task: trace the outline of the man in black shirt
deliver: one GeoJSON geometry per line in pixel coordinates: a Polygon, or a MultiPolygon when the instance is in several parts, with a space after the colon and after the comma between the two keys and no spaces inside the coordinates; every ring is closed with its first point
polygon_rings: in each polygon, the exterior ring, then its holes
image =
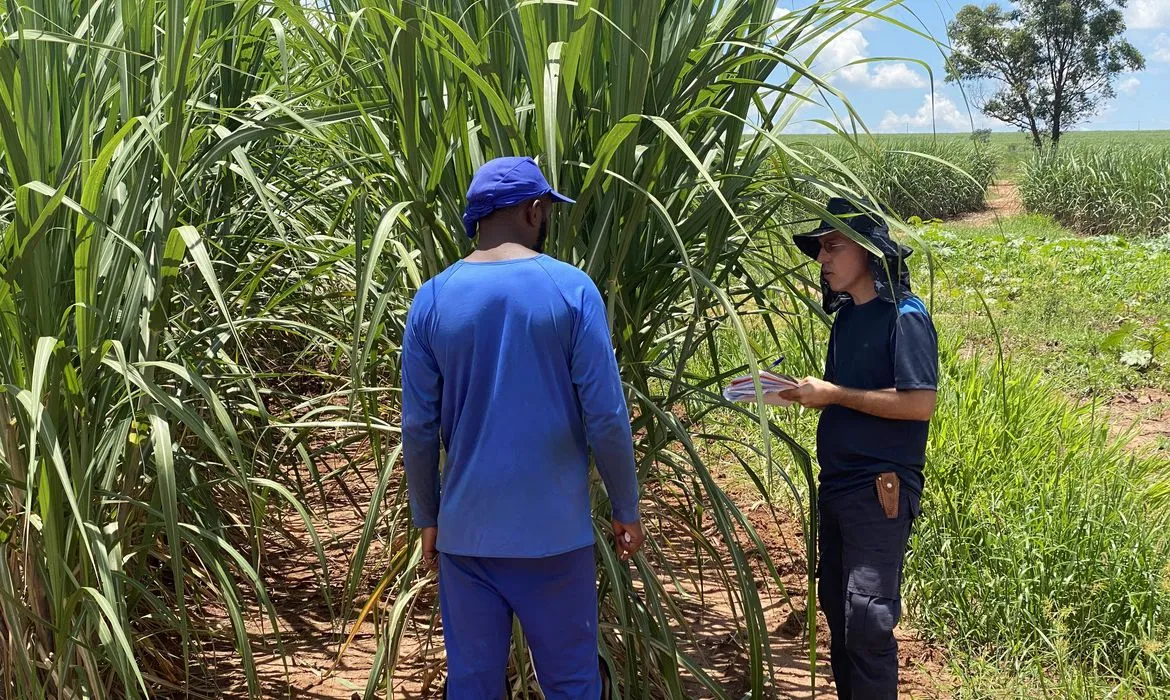
{"type": "Polygon", "coordinates": [[[821,282],[825,311],[837,314],[830,335],[824,380],[808,376],[783,397],[822,411],[817,432],[817,454],[821,469],[819,499],[820,529],[819,596],[830,627],[831,661],[839,699],[850,700],[897,698],[897,645],[892,632],[901,614],[900,587],[903,560],[912,522],[919,511],[929,421],[935,407],[938,376],[937,335],[924,303],[911,293],[905,260],[911,251],[890,238],[887,225],[879,216],[860,211],[844,198],[831,198],[826,209],[838,221],[824,220],[816,230],[793,237],[800,250],[821,264],[821,282]],[[880,252],[880,256],[841,232],[841,221],[880,252]]]}

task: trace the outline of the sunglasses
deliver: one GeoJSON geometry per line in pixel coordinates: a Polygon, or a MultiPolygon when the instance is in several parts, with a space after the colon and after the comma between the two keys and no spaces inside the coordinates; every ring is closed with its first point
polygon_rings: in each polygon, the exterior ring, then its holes
{"type": "Polygon", "coordinates": [[[820,245],[821,251],[830,255],[833,255],[841,251],[846,248],[847,244],[845,241],[836,240],[826,241],[822,240],[820,245]]]}

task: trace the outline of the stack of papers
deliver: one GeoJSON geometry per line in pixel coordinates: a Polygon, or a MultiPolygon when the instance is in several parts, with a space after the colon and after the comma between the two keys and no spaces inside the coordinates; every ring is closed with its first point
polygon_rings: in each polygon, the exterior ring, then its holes
{"type": "MultiPolygon", "coordinates": [[[[764,394],[764,402],[767,404],[783,406],[791,405],[792,402],[784,399],[779,396],[781,392],[794,388],[798,385],[798,381],[784,374],[776,374],[766,371],[761,371],[759,376],[764,394]]],[[[743,402],[756,402],[755,388],[752,375],[748,374],[737,378],[722,390],[723,396],[730,401],[743,402]]]]}

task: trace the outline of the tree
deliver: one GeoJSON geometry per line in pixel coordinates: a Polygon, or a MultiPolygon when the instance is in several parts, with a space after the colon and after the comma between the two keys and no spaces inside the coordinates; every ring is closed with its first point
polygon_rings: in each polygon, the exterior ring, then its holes
{"type": "Polygon", "coordinates": [[[1144,69],[1144,58],[1123,36],[1125,25],[1122,13],[1127,0],[1015,0],[1013,9],[1006,10],[995,4],[982,8],[972,4],[962,8],[947,28],[954,52],[948,65],[947,82],[991,82],[997,86],[981,101],[980,108],[987,116],[1030,132],[1035,145],[1040,148],[1046,135],[1055,146],[1063,132],[1096,113],[1104,102],[1116,96],[1112,83],[1121,71],[1144,69]]]}

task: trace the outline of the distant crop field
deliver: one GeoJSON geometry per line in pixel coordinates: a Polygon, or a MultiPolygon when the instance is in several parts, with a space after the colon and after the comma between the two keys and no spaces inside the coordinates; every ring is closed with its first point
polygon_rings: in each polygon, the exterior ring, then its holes
{"type": "Polygon", "coordinates": [[[1096,143],[1086,141],[1069,144],[1055,151],[1034,155],[1026,161],[1018,180],[1023,205],[1031,212],[1050,215],[1063,224],[1080,233],[1100,235],[1117,234],[1133,236],[1160,235],[1170,233],[1170,144],[1136,143],[1132,142],[1096,143]]]}
{"type": "MultiPolygon", "coordinates": [[[[1020,132],[992,132],[989,143],[999,164],[998,179],[1017,180],[1025,163],[1033,152],[1030,137],[1020,132]]],[[[1061,143],[1065,145],[1153,145],[1162,144],[1170,146],[1170,130],[1151,130],[1141,131],[1131,130],[1127,131],[1075,131],[1064,134],[1061,143]]],[[[936,140],[940,142],[961,141],[970,141],[972,135],[965,133],[913,134],[895,134],[861,135],[862,140],[871,139],[879,143],[892,140],[921,139],[925,142],[936,140]]],[[[790,135],[785,138],[794,142],[823,143],[827,144],[840,142],[832,134],[790,135]]]]}

